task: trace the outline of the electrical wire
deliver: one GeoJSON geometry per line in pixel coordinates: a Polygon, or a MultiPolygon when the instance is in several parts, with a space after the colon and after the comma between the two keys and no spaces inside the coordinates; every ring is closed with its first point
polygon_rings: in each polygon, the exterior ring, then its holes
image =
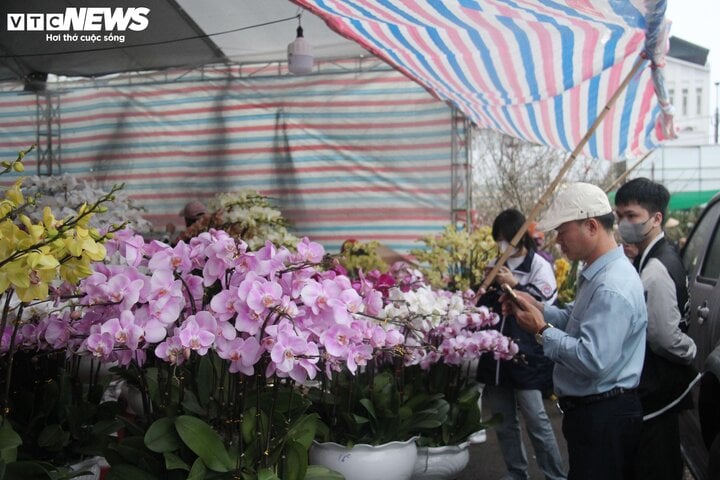
{"type": "Polygon", "coordinates": [[[176,39],[152,42],[130,45],[116,46],[64,51],[5,55],[0,55],[0,59],[37,57],[39,56],[58,55],[63,55],[83,53],[113,50],[142,47],[169,44],[185,41],[212,37],[266,26],[285,22],[301,18],[301,14],[297,14],[290,17],[270,21],[262,23],[214,33],[185,37],[176,39]]]}

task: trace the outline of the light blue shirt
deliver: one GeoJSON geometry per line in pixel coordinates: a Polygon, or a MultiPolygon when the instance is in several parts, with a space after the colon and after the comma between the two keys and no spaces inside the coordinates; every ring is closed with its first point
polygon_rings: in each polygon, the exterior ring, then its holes
{"type": "Polygon", "coordinates": [[[643,365],[646,339],[647,317],[643,285],[633,266],[624,255],[621,246],[602,255],[584,270],[580,277],[575,302],[562,309],[551,306],[544,306],[544,320],[557,328],[547,328],[543,334],[544,354],[555,362],[553,376],[555,392],[560,396],[584,396],[605,392],[616,387],[633,388],[638,386],[643,365]]]}

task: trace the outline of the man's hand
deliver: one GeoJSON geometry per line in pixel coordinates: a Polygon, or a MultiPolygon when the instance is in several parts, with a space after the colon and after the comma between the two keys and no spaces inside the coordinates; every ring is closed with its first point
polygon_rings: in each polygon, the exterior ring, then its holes
{"type": "Polygon", "coordinates": [[[542,311],[542,304],[526,293],[515,291],[515,298],[508,294],[501,295],[502,311],[503,315],[514,315],[516,318],[520,327],[530,333],[535,334],[546,325],[542,311]]]}

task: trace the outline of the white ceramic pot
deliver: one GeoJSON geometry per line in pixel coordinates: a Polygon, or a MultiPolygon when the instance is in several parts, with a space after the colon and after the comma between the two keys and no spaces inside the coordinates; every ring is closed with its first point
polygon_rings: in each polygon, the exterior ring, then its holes
{"type": "Polygon", "coordinates": [[[444,480],[455,479],[466,467],[469,462],[469,446],[475,444],[484,443],[487,438],[485,429],[473,433],[468,437],[467,441],[455,446],[429,447],[418,447],[418,457],[414,469],[412,477],[413,480],[444,480]]]}
{"type": "Polygon", "coordinates": [[[417,458],[417,448],[414,438],[404,442],[392,442],[377,446],[358,444],[349,449],[334,442],[319,443],[314,441],[309,453],[309,463],[323,466],[342,474],[346,480],[377,480],[382,479],[407,480],[411,478],[417,458]]]}
{"type": "Polygon", "coordinates": [[[446,480],[455,479],[466,467],[469,461],[469,442],[465,442],[459,445],[435,447],[418,447],[418,455],[412,476],[412,480],[446,480]]]}

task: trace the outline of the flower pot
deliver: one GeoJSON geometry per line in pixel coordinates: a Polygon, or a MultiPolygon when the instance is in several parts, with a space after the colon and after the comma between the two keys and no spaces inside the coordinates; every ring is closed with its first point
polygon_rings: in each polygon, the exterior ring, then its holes
{"type": "Polygon", "coordinates": [[[412,477],[413,480],[447,480],[456,478],[466,467],[469,461],[469,445],[484,443],[486,440],[486,431],[483,429],[471,434],[466,441],[458,445],[435,447],[418,447],[418,455],[412,477]]]}
{"type": "Polygon", "coordinates": [[[464,442],[458,445],[435,447],[418,447],[418,454],[412,476],[412,480],[448,480],[456,478],[466,467],[469,461],[469,442],[464,442]]]}
{"type": "Polygon", "coordinates": [[[322,465],[343,475],[346,480],[375,480],[379,479],[410,480],[417,458],[417,449],[414,438],[403,442],[391,442],[377,446],[358,444],[350,448],[331,442],[322,443],[314,442],[309,453],[309,464],[322,465]]]}

